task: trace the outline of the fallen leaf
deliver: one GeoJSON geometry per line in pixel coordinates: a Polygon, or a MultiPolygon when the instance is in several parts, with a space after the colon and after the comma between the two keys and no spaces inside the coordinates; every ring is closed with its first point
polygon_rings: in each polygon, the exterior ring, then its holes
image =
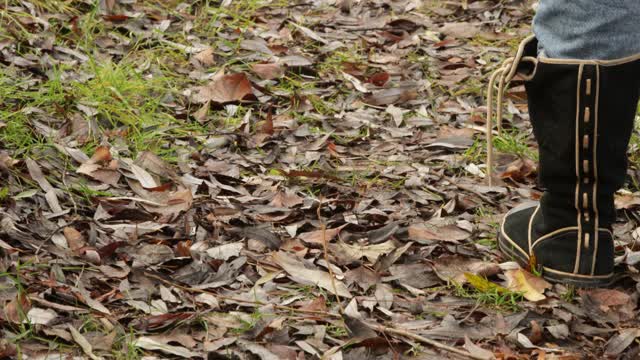
{"type": "Polygon", "coordinates": [[[640,196],[633,194],[621,194],[615,193],[615,205],[616,209],[630,209],[637,208],[640,204],[640,196]]]}
{"type": "Polygon", "coordinates": [[[244,73],[234,73],[236,74],[224,75],[219,77],[210,82],[208,85],[195,88],[199,91],[194,96],[194,102],[203,103],[209,101],[213,103],[222,104],[248,99],[249,97],[253,96],[252,87],[250,82],[244,73]]]}
{"type": "Polygon", "coordinates": [[[54,319],[58,317],[58,314],[54,311],[50,309],[45,309],[34,307],[29,310],[27,314],[27,318],[30,324],[47,325],[53,321],[54,319]]]}
{"type": "Polygon", "coordinates": [[[244,242],[236,242],[234,243],[224,244],[207,250],[207,255],[214,259],[223,260],[227,260],[232,257],[236,257],[240,255],[240,252],[244,246],[244,242]]]}
{"type": "Polygon", "coordinates": [[[72,251],[76,251],[80,249],[86,245],[85,243],[84,236],[78,231],[74,228],[68,226],[63,229],[63,233],[69,247],[72,251]]]}
{"type": "Polygon", "coordinates": [[[484,293],[491,292],[495,291],[499,293],[507,293],[509,290],[486,279],[485,277],[470,273],[466,272],[464,276],[467,282],[473,287],[479,291],[484,293]]]}
{"type": "Polygon", "coordinates": [[[11,343],[6,339],[0,339],[0,358],[4,359],[4,358],[8,359],[13,358],[15,357],[17,353],[17,349],[15,345],[11,343]]]}
{"type": "Polygon", "coordinates": [[[340,281],[336,279],[332,280],[329,274],[323,271],[315,269],[308,269],[299,261],[290,255],[283,252],[275,252],[272,256],[274,262],[283,268],[291,277],[295,281],[301,284],[318,286],[334,294],[342,297],[351,298],[352,296],[345,285],[340,281]]]}
{"type": "Polygon", "coordinates": [[[404,264],[391,266],[388,271],[392,274],[391,279],[418,289],[421,289],[433,286],[440,283],[440,280],[437,275],[433,272],[429,266],[421,263],[417,263],[415,264],[404,264]]]}
{"type": "Polygon", "coordinates": [[[390,252],[396,249],[396,246],[393,241],[388,241],[380,244],[368,245],[359,245],[355,244],[351,245],[340,241],[336,244],[329,244],[332,253],[341,258],[353,261],[363,258],[367,258],[368,261],[373,262],[377,261],[378,257],[382,255],[390,252]]]}
{"type": "Polygon", "coordinates": [[[390,309],[393,304],[393,300],[394,298],[392,290],[388,285],[381,283],[376,284],[376,289],[374,295],[377,301],[379,306],[385,309],[390,309]]]}
{"type": "Polygon", "coordinates": [[[381,72],[373,74],[369,77],[368,82],[380,87],[384,86],[388,81],[389,81],[390,77],[389,73],[385,72],[381,72]]]}
{"type": "Polygon", "coordinates": [[[501,271],[498,264],[483,261],[475,259],[454,255],[452,256],[444,256],[437,259],[434,264],[434,269],[436,273],[442,280],[449,281],[454,281],[460,284],[465,283],[467,280],[465,273],[486,277],[494,275],[501,271]]]}
{"type": "Polygon", "coordinates": [[[291,24],[301,31],[304,35],[312,39],[321,43],[326,44],[329,42],[323,38],[316,33],[312,30],[308,28],[298,24],[294,22],[288,22],[291,24]]]}
{"type": "Polygon", "coordinates": [[[139,166],[135,164],[130,165],[132,172],[136,178],[144,188],[155,188],[159,186],[151,174],[149,174],[146,170],[139,166]]]}
{"type": "Polygon", "coordinates": [[[378,282],[380,278],[377,273],[363,266],[360,267],[353,269],[348,270],[345,274],[345,278],[348,284],[356,284],[365,291],[378,282]]]}
{"type": "Polygon", "coordinates": [[[620,354],[624,351],[633,343],[636,338],[640,336],[640,329],[636,328],[631,328],[627,329],[621,329],[620,333],[611,338],[607,343],[605,351],[605,354],[609,356],[616,356],[620,354]]]}
{"type": "Polygon", "coordinates": [[[506,169],[498,175],[502,179],[509,179],[516,182],[524,182],[528,178],[532,177],[536,173],[537,169],[536,164],[532,160],[526,159],[518,159],[513,162],[507,165],[506,169]]]}
{"type": "Polygon", "coordinates": [[[305,243],[312,244],[317,244],[322,245],[325,240],[328,242],[332,241],[346,225],[346,224],[339,227],[330,229],[321,230],[317,230],[309,232],[298,234],[297,238],[305,243]]]}
{"type": "Polygon", "coordinates": [[[280,78],[285,75],[285,69],[280,65],[276,63],[269,63],[265,64],[253,64],[251,67],[252,71],[261,78],[265,80],[270,80],[280,78]]]}
{"type": "Polygon", "coordinates": [[[611,308],[617,306],[626,305],[632,299],[629,295],[624,292],[618,290],[612,289],[590,289],[588,290],[580,290],[579,293],[582,296],[588,296],[590,300],[594,301],[603,311],[607,311],[611,308]]]}
{"type": "Polygon", "coordinates": [[[31,302],[29,299],[29,297],[19,292],[15,297],[4,306],[2,317],[6,320],[12,323],[17,324],[22,323],[31,308],[31,302]]]}
{"type": "Polygon", "coordinates": [[[488,360],[495,359],[495,358],[494,354],[490,351],[484,349],[477,345],[472,342],[470,338],[466,335],[465,336],[465,342],[464,347],[467,351],[476,356],[479,358],[488,360]]]}
{"type": "Polygon", "coordinates": [[[208,67],[215,65],[214,55],[213,50],[212,48],[208,48],[193,56],[193,58],[197,60],[201,65],[208,67]]]}
{"type": "Polygon", "coordinates": [[[352,84],[355,89],[363,93],[368,93],[369,91],[356,77],[349,74],[343,71],[342,76],[352,84]]]}
{"type": "Polygon", "coordinates": [[[133,344],[133,346],[141,348],[146,350],[153,351],[160,351],[164,353],[179,356],[185,358],[199,357],[198,353],[191,351],[184,347],[171,345],[161,342],[149,337],[142,336],[142,337],[137,338],[133,344]]]}
{"type": "Polygon", "coordinates": [[[544,290],[550,288],[552,285],[541,277],[538,277],[522,269],[517,269],[515,270],[509,270],[505,272],[505,276],[507,279],[507,288],[515,292],[522,292],[525,298],[530,301],[539,301],[545,299],[544,290]]]}
{"type": "Polygon", "coordinates": [[[390,88],[388,89],[380,90],[373,93],[369,95],[364,98],[364,102],[372,105],[379,106],[393,104],[401,104],[411,100],[416,99],[418,95],[417,91],[413,88],[390,88]]]}
{"type": "Polygon", "coordinates": [[[472,38],[480,33],[480,30],[476,24],[467,22],[448,22],[438,29],[438,31],[446,35],[458,38],[472,38]]]}
{"type": "Polygon", "coordinates": [[[71,325],[69,323],[68,328],[72,336],[74,341],[80,346],[85,354],[89,357],[94,360],[103,359],[93,354],[93,347],[81,333],[71,325]]]}
{"type": "Polygon", "coordinates": [[[354,342],[360,342],[368,339],[377,338],[378,336],[374,330],[369,327],[366,323],[359,319],[354,317],[343,315],[343,319],[348,331],[350,336],[354,342]]]}
{"type": "Polygon", "coordinates": [[[89,160],[79,166],[76,170],[77,173],[88,175],[94,179],[109,185],[117,185],[121,175],[117,170],[118,166],[118,161],[112,158],[109,147],[105,146],[98,146],[89,160]]]}
{"type": "Polygon", "coordinates": [[[403,120],[403,110],[391,104],[387,107],[385,111],[389,114],[390,114],[396,126],[398,126],[398,127],[402,124],[403,120]]]}
{"type": "Polygon", "coordinates": [[[280,360],[280,358],[271,352],[266,348],[260,345],[242,339],[238,339],[237,343],[241,348],[258,356],[262,360],[280,360]]]}
{"type": "Polygon", "coordinates": [[[441,241],[456,242],[464,240],[470,237],[472,235],[466,231],[461,229],[455,225],[436,226],[426,223],[422,223],[418,224],[413,224],[408,227],[409,239],[422,243],[428,243],[432,241],[441,241]]]}

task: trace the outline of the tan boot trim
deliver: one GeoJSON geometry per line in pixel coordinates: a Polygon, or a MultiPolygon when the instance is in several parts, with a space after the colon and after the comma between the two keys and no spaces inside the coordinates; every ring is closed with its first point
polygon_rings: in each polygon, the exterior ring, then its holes
{"type": "MultiPolygon", "coordinates": [[[[541,242],[548,239],[553,236],[555,236],[561,233],[571,231],[578,231],[578,227],[577,226],[573,226],[571,227],[567,227],[558,229],[554,231],[544,235],[537,239],[532,245],[532,249],[535,249],[537,245],[541,242]]],[[[609,229],[601,228],[599,230],[598,228],[598,233],[603,232],[608,233],[613,239],[613,234],[609,229]]]]}
{"type": "Polygon", "coordinates": [[[543,271],[546,271],[562,275],[569,277],[582,278],[609,278],[613,276],[614,274],[613,272],[608,274],[602,275],[586,275],[571,273],[566,272],[557,270],[543,266],[543,271]]]}
{"type": "Polygon", "coordinates": [[[577,77],[576,100],[575,136],[575,162],[576,182],[574,199],[577,219],[576,223],[578,226],[578,239],[576,249],[576,254],[574,268],[574,273],[578,273],[579,269],[582,243],[581,212],[579,205],[579,201],[580,171],[579,166],[580,168],[579,138],[580,123],[579,120],[581,97],[581,85],[584,65],[580,63],[577,77]]]}
{"type": "Polygon", "coordinates": [[[528,227],[528,249],[527,249],[530,255],[532,252],[532,229],[533,221],[540,208],[540,204],[538,204],[538,205],[530,217],[528,227]]]}
{"type": "Polygon", "coordinates": [[[640,53],[629,56],[617,59],[607,60],[587,60],[573,59],[551,58],[544,56],[544,54],[538,57],[538,61],[541,63],[552,64],[558,64],[581,65],[589,65],[612,66],[619,65],[634,61],[640,59],[640,53]]]}
{"type": "MultiPolygon", "coordinates": [[[[594,228],[598,230],[599,224],[599,213],[597,201],[598,181],[597,149],[598,141],[598,114],[599,100],[600,78],[600,70],[599,66],[596,66],[595,103],[594,129],[593,154],[594,169],[593,174],[594,179],[593,184],[593,198],[592,202],[595,221],[594,228]]],[[[594,248],[591,269],[591,275],[595,274],[595,266],[599,243],[599,233],[597,230],[594,235],[594,248]]]]}

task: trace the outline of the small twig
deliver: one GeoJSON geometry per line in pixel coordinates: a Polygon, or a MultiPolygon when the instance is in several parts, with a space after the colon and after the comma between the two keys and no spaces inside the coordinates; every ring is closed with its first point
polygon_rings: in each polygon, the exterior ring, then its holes
{"type": "Polygon", "coordinates": [[[481,305],[480,302],[477,301],[475,305],[471,311],[461,320],[460,319],[459,323],[462,323],[466,321],[480,306],[481,305]]]}
{"type": "MultiPolygon", "coordinates": [[[[340,314],[321,311],[299,309],[287,306],[271,304],[267,304],[259,301],[253,301],[235,298],[221,295],[205,290],[181,285],[165,279],[155,274],[145,271],[145,275],[149,277],[157,280],[165,284],[185,291],[210,294],[218,299],[232,301],[254,306],[261,306],[270,305],[277,309],[290,312],[335,318],[343,318],[340,314]]],[[[439,349],[455,353],[473,359],[484,359],[484,358],[450,346],[432,339],[427,338],[410,332],[380,325],[366,324],[372,329],[385,334],[403,336],[432,346],[439,349]]]]}
{"type": "Polygon", "coordinates": [[[145,275],[162,282],[167,285],[189,292],[203,293],[211,295],[218,299],[237,302],[255,306],[255,307],[260,306],[270,305],[277,309],[298,313],[308,314],[327,317],[341,318],[341,315],[322,311],[308,310],[299,309],[287,306],[264,303],[259,301],[254,301],[235,298],[221,295],[202,289],[195,288],[181,285],[163,278],[155,274],[145,271],[145,275]]]}
{"type": "Polygon", "coordinates": [[[367,324],[370,328],[379,332],[393,335],[397,335],[402,336],[427,344],[439,349],[454,353],[472,359],[476,359],[481,360],[485,359],[484,357],[470,353],[466,351],[453,347],[432,339],[426,338],[422,336],[403,330],[388,327],[381,325],[375,325],[367,324]]]}

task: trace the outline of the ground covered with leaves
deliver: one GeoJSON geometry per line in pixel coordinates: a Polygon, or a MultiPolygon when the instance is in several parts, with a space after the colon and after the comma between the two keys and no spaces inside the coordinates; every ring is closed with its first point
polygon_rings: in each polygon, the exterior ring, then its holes
{"type": "MultiPolygon", "coordinates": [[[[628,276],[613,289],[585,290],[549,284],[497,252],[495,236],[500,216],[516,204],[541,196],[535,185],[536,151],[529,126],[523,85],[517,82],[506,94],[504,132],[495,138],[497,182],[486,186],[484,90],[489,75],[529,32],[533,9],[530,1],[325,0],[297,1],[6,0],[0,8],[0,358],[47,359],[80,358],[103,359],[203,358],[214,359],[434,359],[438,358],[529,359],[635,358],[640,351],[636,285],[640,255],[634,247],[640,200],[633,195],[638,183],[635,164],[629,172],[629,188],[616,196],[621,220],[616,225],[618,264],[629,269],[628,276]]],[[[633,155],[639,144],[634,134],[631,150],[633,155]]]]}

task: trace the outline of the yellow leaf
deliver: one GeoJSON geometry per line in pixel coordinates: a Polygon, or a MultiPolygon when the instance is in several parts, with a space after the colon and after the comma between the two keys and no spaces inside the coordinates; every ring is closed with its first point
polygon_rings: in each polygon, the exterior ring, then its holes
{"type": "Polygon", "coordinates": [[[489,281],[484,277],[467,272],[465,272],[464,275],[468,283],[479,291],[482,292],[487,292],[495,290],[500,293],[508,292],[508,290],[494,283],[489,281]]]}
{"type": "Polygon", "coordinates": [[[545,299],[544,290],[551,287],[551,284],[546,281],[541,277],[537,277],[530,273],[522,269],[518,269],[514,270],[510,270],[505,273],[508,282],[507,289],[518,292],[522,292],[526,300],[533,301],[539,301],[545,299]]]}

